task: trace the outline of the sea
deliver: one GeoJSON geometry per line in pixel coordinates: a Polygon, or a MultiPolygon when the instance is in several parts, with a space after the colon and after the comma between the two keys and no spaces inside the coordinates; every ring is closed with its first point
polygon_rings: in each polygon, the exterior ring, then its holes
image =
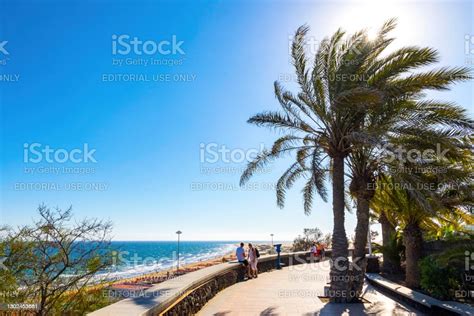
{"type": "MultiPolygon", "coordinates": [[[[103,271],[96,276],[100,279],[107,279],[109,280],[127,278],[138,276],[143,274],[165,270],[177,266],[178,262],[178,245],[177,241],[113,241],[111,245],[115,252],[115,256],[114,265],[106,271],[103,271]]],[[[184,265],[221,257],[234,251],[237,243],[236,241],[181,241],[179,244],[179,262],[180,266],[184,265]]]]}

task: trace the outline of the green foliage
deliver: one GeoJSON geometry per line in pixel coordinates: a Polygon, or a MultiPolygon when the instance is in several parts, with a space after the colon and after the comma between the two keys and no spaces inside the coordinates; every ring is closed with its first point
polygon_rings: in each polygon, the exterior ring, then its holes
{"type": "MultiPolygon", "coordinates": [[[[457,241],[457,240],[473,238],[473,234],[470,226],[474,224],[474,217],[470,213],[466,212],[462,212],[456,208],[454,211],[446,214],[443,217],[437,218],[437,221],[433,223],[425,235],[427,240],[436,240],[457,241]]],[[[464,203],[466,207],[469,202],[468,200],[464,203]]]]}
{"type": "Polygon", "coordinates": [[[38,305],[38,315],[56,315],[62,314],[81,315],[97,306],[103,306],[109,299],[91,290],[90,285],[97,286],[94,276],[99,272],[105,270],[112,265],[113,259],[110,244],[111,223],[93,219],[87,219],[80,221],[73,220],[71,209],[64,211],[59,209],[51,210],[43,205],[38,208],[40,218],[31,225],[24,226],[17,229],[4,229],[0,243],[0,257],[5,257],[4,265],[7,269],[0,269],[1,280],[0,285],[1,303],[34,303],[38,305]],[[14,297],[8,293],[15,293],[14,297]],[[76,313],[79,309],[83,312],[76,313]]]}
{"type": "Polygon", "coordinates": [[[8,227],[2,227],[0,230],[1,234],[0,243],[0,259],[2,260],[2,264],[0,268],[0,303],[9,303],[28,302],[28,291],[23,291],[17,290],[23,285],[20,281],[26,277],[29,266],[29,261],[31,258],[29,255],[32,243],[30,242],[21,242],[14,236],[11,235],[11,229],[8,227]]]}
{"type": "MultiPolygon", "coordinates": [[[[460,189],[456,192],[448,192],[449,188],[456,184],[460,187],[466,185],[471,181],[472,174],[467,163],[464,167],[461,160],[455,164],[445,162],[438,164],[444,167],[444,173],[415,172],[419,182],[413,186],[400,186],[398,180],[393,177],[387,177],[378,181],[376,194],[371,206],[376,211],[383,211],[390,216],[392,222],[397,224],[399,230],[406,232],[407,227],[418,227],[423,234],[422,239],[438,233],[441,227],[448,227],[452,224],[456,227],[462,227],[472,222],[472,216],[466,212],[466,207],[470,202],[468,197],[460,189]],[[413,190],[412,188],[422,187],[426,183],[426,189],[420,190],[413,190]]],[[[417,256],[410,256],[407,250],[406,261],[406,283],[417,287],[421,281],[417,256]]],[[[407,245],[408,249],[421,249],[422,238],[416,245],[407,245]]],[[[448,295],[438,291],[435,295],[448,295]]],[[[397,177],[404,176],[401,172],[397,177]]],[[[435,292],[432,288],[428,290],[435,292]]],[[[470,152],[467,156],[472,156],[470,152]]],[[[466,161],[471,158],[466,157],[466,161]]],[[[446,237],[451,236],[446,233],[446,237]]],[[[425,287],[429,284],[425,282],[425,287]]],[[[455,237],[454,233],[451,238],[455,237]]]]}
{"type": "Polygon", "coordinates": [[[441,299],[459,299],[455,295],[456,290],[466,293],[470,293],[470,291],[474,290],[474,286],[471,282],[466,280],[466,275],[472,276],[470,254],[474,253],[474,245],[470,239],[465,239],[465,244],[451,247],[439,254],[428,256],[421,260],[420,264],[421,272],[421,287],[426,291],[435,297],[441,299]],[[466,268],[466,258],[468,263],[466,268]]]}
{"type": "Polygon", "coordinates": [[[421,279],[420,284],[422,288],[432,296],[438,299],[445,300],[451,299],[455,290],[459,289],[460,285],[459,278],[456,269],[450,266],[443,266],[436,260],[433,257],[429,256],[424,258],[420,262],[421,279]]]}
{"type": "Polygon", "coordinates": [[[298,236],[298,237],[294,239],[292,249],[294,251],[308,251],[314,243],[320,243],[324,241],[323,235],[320,229],[319,228],[316,228],[312,229],[304,229],[303,234],[303,236],[298,236]]]}
{"type": "Polygon", "coordinates": [[[107,290],[101,286],[96,288],[75,292],[64,296],[58,301],[52,309],[51,314],[56,315],[85,315],[91,312],[106,306],[112,303],[117,299],[110,298],[107,294],[107,290]]]}
{"type": "Polygon", "coordinates": [[[394,233],[396,234],[391,234],[388,245],[384,247],[382,247],[382,252],[384,252],[389,259],[399,267],[401,262],[405,252],[405,247],[403,241],[402,235],[398,233],[394,233]]]}
{"type": "Polygon", "coordinates": [[[98,269],[101,269],[103,262],[102,258],[98,255],[97,255],[88,259],[86,263],[85,264],[87,271],[98,271],[98,269]]]}
{"type": "Polygon", "coordinates": [[[395,264],[399,267],[404,255],[405,247],[403,243],[403,239],[401,233],[391,234],[388,244],[386,246],[375,244],[374,249],[374,253],[382,253],[395,264]]]}
{"type": "Polygon", "coordinates": [[[472,238],[466,239],[458,239],[463,241],[464,244],[451,247],[441,253],[434,256],[439,263],[444,266],[448,265],[456,268],[459,273],[464,273],[466,269],[466,253],[470,254],[474,253],[474,244],[472,238]]]}
{"type": "MultiPolygon", "coordinates": [[[[340,206],[344,204],[345,179],[336,176],[344,173],[345,164],[349,167],[355,184],[349,188],[352,195],[370,200],[374,193],[367,190],[367,184],[377,183],[382,176],[389,177],[393,183],[413,187],[445,187],[455,183],[463,185],[473,181],[461,167],[470,164],[473,152],[460,139],[474,132],[474,122],[463,108],[450,102],[425,99],[426,90],[447,90],[451,84],[472,79],[471,70],[467,67],[431,69],[427,68],[440,60],[436,49],[412,46],[399,48],[388,54],[385,50],[395,39],[388,35],[396,26],[396,19],[390,19],[383,25],[375,39],[369,40],[365,30],[347,36],[341,29],[321,41],[315,56],[307,56],[306,39],[309,28],[304,25],[297,29],[291,48],[291,54],[298,85],[294,92],[287,90],[277,81],[274,85],[274,92],[279,104],[279,111],[262,112],[250,118],[249,123],[282,131],[283,135],[275,141],[272,147],[263,150],[248,165],[241,177],[239,184],[243,185],[261,168],[280,158],[291,156],[292,163],[279,179],[276,186],[276,200],[279,207],[284,207],[286,194],[298,180],[306,181],[302,190],[304,213],[310,214],[317,193],[324,200],[328,198],[327,183],[332,180],[332,188],[335,199],[333,211],[335,218],[333,251],[346,255],[348,246],[344,226],[344,212],[340,206]],[[452,168],[446,174],[418,171],[431,162],[440,163],[452,168]],[[412,150],[423,151],[434,153],[420,159],[407,159],[407,153],[412,150]],[[436,154],[437,144],[447,151],[445,156],[436,154]],[[400,167],[407,171],[387,171],[400,167]],[[405,150],[405,155],[398,152],[400,146],[405,150]]],[[[423,224],[423,229],[434,225],[431,217],[441,209],[446,212],[458,207],[465,202],[460,198],[446,197],[444,192],[417,189],[413,190],[392,190],[390,198],[396,200],[390,212],[397,212],[397,225],[423,224]]],[[[306,237],[295,239],[296,247],[306,247],[306,237]]]]}

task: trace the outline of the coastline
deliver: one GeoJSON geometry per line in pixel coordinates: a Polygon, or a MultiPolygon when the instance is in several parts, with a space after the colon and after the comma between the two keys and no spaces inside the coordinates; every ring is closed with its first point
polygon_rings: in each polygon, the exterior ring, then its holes
{"type": "MultiPolygon", "coordinates": [[[[108,305],[125,298],[138,295],[152,286],[178,277],[188,273],[222,263],[237,260],[233,250],[213,258],[205,259],[200,261],[184,264],[177,270],[176,266],[167,268],[161,270],[150,272],[146,272],[142,274],[130,277],[126,277],[114,279],[105,279],[101,282],[87,286],[89,293],[95,293],[106,290],[110,299],[109,303],[102,306],[108,305]]],[[[271,245],[267,243],[252,243],[258,248],[261,255],[265,255],[274,253],[271,245]]],[[[284,242],[282,248],[282,253],[290,251],[292,246],[291,242],[284,242]]],[[[233,245],[237,248],[240,245],[237,243],[233,245]]]]}
{"type": "MultiPolygon", "coordinates": [[[[86,291],[93,301],[100,297],[107,297],[107,300],[99,299],[93,310],[95,310],[117,302],[123,299],[131,297],[137,297],[141,295],[149,288],[155,285],[181,276],[188,273],[219,264],[236,260],[235,249],[213,258],[205,259],[200,261],[183,264],[177,272],[176,266],[157,271],[145,273],[136,276],[119,278],[114,280],[103,280],[103,282],[88,285],[86,291]]],[[[273,254],[273,247],[267,243],[252,243],[258,248],[261,255],[273,254]]],[[[292,242],[284,242],[282,248],[283,253],[291,251],[292,242]]],[[[66,297],[73,297],[77,291],[71,291],[65,294],[66,297]]],[[[236,249],[239,245],[234,244],[236,249]]]]}
{"type": "MultiPolygon", "coordinates": [[[[120,285],[128,285],[132,286],[134,285],[157,284],[173,278],[179,277],[181,275],[221,263],[236,260],[234,249],[222,255],[219,255],[214,258],[206,259],[201,261],[188,263],[181,266],[178,272],[176,267],[172,267],[157,271],[142,274],[137,276],[127,277],[112,281],[108,284],[113,287],[120,285]]],[[[271,253],[273,247],[269,244],[263,244],[254,243],[254,244],[262,255],[271,253]]],[[[289,241],[282,244],[282,252],[287,252],[291,250],[292,245],[289,241]]],[[[236,249],[240,244],[236,243],[235,246],[236,249]]]]}
{"type": "MultiPolygon", "coordinates": [[[[99,283],[91,284],[86,286],[86,292],[91,295],[97,294],[105,290],[109,299],[108,303],[100,305],[100,308],[111,304],[128,297],[136,295],[142,291],[145,290],[153,285],[178,277],[184,274],[225,262],[235,260],[235,256],[231,252],[216,257],[196,262],[185,264],[177,271],[176,267],[172,267],[157,271],[142,274],[137,276],[120,278],[113,280],[105,280],[99,283]]],[[[65,293],[65,297],[73,297],[77,292],[73,290],[65,293]]],[[[100,294],[101,297],[106,294],[100,294]]]]}
{"type": "Polygon", "coordinates": [[[230,252],[221,256],[200,261],[186,264],[180,267],[178,272],[177,267],[172,267],[157,271],[153,272],[145,273],[141,275],[119,279],[119,280],[112,281],[112,285],[123,284],[123,283],[130,284],[144,283],[155,284],[160,283],[169,279],[171,279],[186,273],[192,272],[200,269],[214,265],[225,262],[224,259],[228,261],[235,260],[235,256],[230,252]]]}

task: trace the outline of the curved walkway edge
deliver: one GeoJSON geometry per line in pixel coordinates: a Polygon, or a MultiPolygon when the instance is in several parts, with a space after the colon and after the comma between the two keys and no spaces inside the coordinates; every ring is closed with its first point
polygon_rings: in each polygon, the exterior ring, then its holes
{"type": "Polygon", "coordinates": [[[396,283],[384,278],[378,274],[372,273],[366,273],[367,280],[378,288],[385,289],[389,294],[400,298],[411,305],[418,306],[423,306],[428,313],[448,315],[467,315],[474,316],[474,308],[468,305],[452,301],[442,301],[400,285],[396,283]]]}
{"type": "MultiPolygon", "coordinates": [[[[200,310],[204,304],[220,291],[236,283],[239,279],[242,271],[241,264],[234,262],[220,264],[202,269],[197,271],[191,272],[155,285],[135,297],[127,298],[88,314],[92,316],[127,316],[150,315],[175,315],[192,314],[200,310]]],[[[286,266],[294,264],[302,264],[310,260],[310,256],[308,252],[281,253],[281,262],[286,266]]],[[[259,260],[259,268],[263,271],[274,270],[277,256],[275,255],[262,256],[259,260]]]]}
{"type": "Polygon", "coordinates": [[[233,285],[219,293],[204,306],[197,316],[248,316],[281,315],[367,315],[425,315],[416,309],[382,294],[369,284],[364,284],[363,295],[364,303],[346,304],[334,304],[325,302],[320,296],[324,295],[324,288],[329,280],[329,265],[326,261],[318,263],[313,263],[287,267],[270,273],[262,273],[257,279],[253,279],[233,285]]]}

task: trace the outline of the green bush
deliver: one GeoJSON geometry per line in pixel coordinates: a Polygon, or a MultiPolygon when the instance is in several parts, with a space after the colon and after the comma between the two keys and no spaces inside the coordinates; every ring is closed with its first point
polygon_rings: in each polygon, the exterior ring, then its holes
{"type": "Polygon", "coordinates": [[[460,288],[459,277],[457,270],[451,266],[443,266],[432,256],[424,257],[420,262],[421,276],[421,280],[420,284],[423,290],[424,290],[432,296],[442,300],[447,300],[453,298],[454,291],[460,288]]]}
{"type": "Polygon", "coordinates": [[[323,241],[323,234],[319,228],[315,228],[311,229],[307,228],[303,230],[303,236],[300,235],[294,239],[292,247],[292,251],[309,251],[313,243],[318,243],[323,241]]]}
{"type": "Polygon", "coordinates": [[[401,269],[401,263],[404,259],[405,248],[403,244],[403,240],[401,234],[397,233],[391,235],[389,240],[386,246],[375,244],[374,249],[374,253],[381,253],[384,255],[384,259],[387,259],[387,262],[385,262],[384,271],[391,273],[400,273],[401,269]]]}

